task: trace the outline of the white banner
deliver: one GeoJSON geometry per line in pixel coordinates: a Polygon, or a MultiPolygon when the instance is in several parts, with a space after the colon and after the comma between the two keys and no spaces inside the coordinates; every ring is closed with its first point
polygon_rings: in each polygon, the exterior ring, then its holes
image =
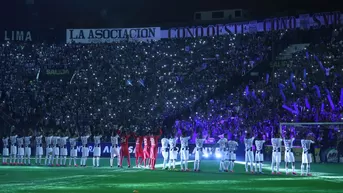
{"type": "Polygon", "coordinates": [[[69,43],[108,43],[121,41],[125,40],[130,41],[140,41],[157,40],[161,40],[161,31],[160,27],[151,27],[147,28],[125,28],[103,29],[66,29],[66,42],[69,43]]]}
{"type": "Polygon", "coordinates": [[[310,16],[309,14],[305,15],[301,15],[297,18],[294,16],[275,18],[269,18],[262,21],[249,21],[245,22],[224,24],[220,24],[205,26],[199,26],[177,27],[171,28],[167,30],[162,30],[161,34],[162,38],[193,38],[224,35],[235,34],[250,33],[272,31],[303,28],[305,25],[308,29],[311,27],[315,29],[325,26],[331,26],[329,25],[340,26],[343,22],[343,15],[339,12],[327,12],[323,13],[316,13],[310,16]]]}
{"type": "MultiPolygon", "coordinates": [[[[220,24],[205,26],[197,26],[179,27],[171,28],[167,30],[163,30],[159,27],[139,28],[130,28],[98,29],[66,29],[66,42],[69,43],[75,42],[76,43],[107,43],[125,40],[132,41],[141,41],[156,40],[174,38],[193,38],[234,34],[251,33],[271,31],[284,30],[288,29],[311,28],[309,27],[316,29],[325,26],[331,26],[329,25],[340,26],[343,22],[343,15],[339,12],[327,12],[323,13],[316,13],[311,15],[300,15],[297,19],[295,16],[276,18],[269,18],[262,21],[255,21],[224,24],[220,24]]],[[[14,39],[18,37],[13,31],[7,39],[14,39]]],[[[20,40],[24,36],[20,34],[20,40]]]]}

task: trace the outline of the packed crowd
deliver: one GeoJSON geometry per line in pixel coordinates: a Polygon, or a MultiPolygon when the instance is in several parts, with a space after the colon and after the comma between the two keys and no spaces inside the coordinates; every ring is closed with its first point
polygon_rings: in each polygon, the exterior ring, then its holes
{"type": "Polygon", "coordinates": [[[21,132],[25,130],[67,130],[72,133],[105,130],[113,125],[122,125],[128,128],[133,125],[137,125],[142,129],[147,130],[161,126],[166,118],[179,113],[186,109],[192,109],[189,117],[179,116],[173,127],[177,129],[204,128],[203,132],[210,132],[214,136],[220,135],[226,130],[235,135],[242,136],[246,129],[265,133],[267,139],[271,138],[270,134],[277,130],[279,122],[310,122],[341,121],[343,117],[341,90],[343,88],[342,71],[343,28],[332,31],[325,29],[321,39],[312,43],[307,49],[295,53],[291,60],[274,63],[274,70],[265,74],[260,80],[239,85],[234,92],[229,91],[220,96],[213,96],[214,91],[221,85],[231,83],[233,77],[243,76],[262,61],[266,60],[272,49],[272,44],[282,43],[288,37],[288,32],[281,32],[230,35],[203,38],[173,39],[148,42],[121,42],[109,44],[63,44],[55,45],[40,43],[20,43],[8,42],[0,45],[1,75],[1,116],[7,129],[14,125],[21,132]]]}
{"type": "Polygon", "coordinates": [[[247,34],[191,39],[162,40],[157,42],[122,42],[110,44],[77,44],[49,45],[42,43],[19,43],[7,42],[0,47],[1,67],[1,113],[7,127],[14,125],[21,131],[30,129],[37,130],[43,129],[66,130],[84,132],[109,127],[110,123],[127,126],[138,125],[144,128],[156,127],[167,117],[190,107],[202,97],[212,92],[220,84],[229,82],[231,77],[236,74],[243,74],[264,59],[270,48],[271,41],[269,37],[263,34],[247,34]]]}
{"type": "MultiPolygon", "coordinates": [[[[338,29],[320,29],[321,33],[321,39],[312,42],[308,47],[293,54],[292,58],[288,60],[278,61],[272,62],[273,70],[264,74],[259,81],[251,81],[247,84],[242,84],[233,92],[226,92],[225,95],[205,101],[200,105],[204,108],[197,108],[190,117],[190,120],[184,120],[185,124],[194,123],[200,127],[206,125],[218,128],[218,134],[223,133],[223,130],[230,130],[233,135],[240,136],[247,130],[251,130],[255,133],[260,133],[264,135],[265,139],[270,140],[273,133],[279,131],[279,122],[343,122],[343,66],[342,60],[343,40],[343,28],[338,29]]],[[[284,132],[290,132],[290,130],[297,130],[298,135],[302,136],[305,133],[311,133],[315,141],[320,143],[323,138],[327,140],[325,143],[335,147],[337,142],[343,138],[341,131],[343,125],[337,125],[323,126],[315,125],[295,128],[291,127],[283,128],[284,132]]],[[[242,141],[244,137],[240,137],[242,141]]]]}

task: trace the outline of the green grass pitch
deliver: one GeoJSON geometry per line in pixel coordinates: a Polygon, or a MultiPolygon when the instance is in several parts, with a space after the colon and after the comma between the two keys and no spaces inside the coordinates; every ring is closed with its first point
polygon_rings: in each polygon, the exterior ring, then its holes
{"type": "MultiPolygon", "coordinates": [[[[311,168],[313,175],[312,177],[293,176],[279,175],[270,175],[270,166],[264,163],[264,175],[246,174],[244,167],[240,162],[235,165],[235,173],[222,173],[218,172],[218,161],[212,160],[204,160],[201,165],[201,173],[170,171],[162,171],[160,167],[155,171],[151,171],[146,169],[127,168],[121,169],[108,167],[109,160],[104,158],[101,162],[102,167],[98,168],[94,168],[90,166],[85,168],[64,167],[8,166],[0,166],[0,192],[13,193],[17,192],[20,193],[131,193],[135,190],[141,193],[201,193],[230,192],[239,193],[243,192],[256,193],[343,193],[343,165],[335,164],[312,164],[311,168]]],[[[193,168],[193,163],[189,163],[189,168],[193,168]]],[[[92,160],[88,159],[88,164],[91,164],[92,160]]]]}

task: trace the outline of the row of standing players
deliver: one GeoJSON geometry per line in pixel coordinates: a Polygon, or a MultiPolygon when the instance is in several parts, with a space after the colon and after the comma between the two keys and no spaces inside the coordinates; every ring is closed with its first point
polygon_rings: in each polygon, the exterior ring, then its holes
{"type": "MultiPolygon", "coordinates": [[[[295,139],[290,133],[285,136],[281,137],[279,134],[275,134],[271,140],[272,150],[271,174],[281,174],[280,169],[282,140],[284,143],[285,152],[284,156],[286,175],[290,174],[288,168],[291,165],[293,175],[297,175],[295,171],[295,157],[293,151],[293,146],[295,139]]],[[[264,159],[263,150],[263,146],[265,142],[261,136],[254,137],[247,133],[244,139],[245,147],[245,168],[246,172],[249,172],[249,165],[250,167],[250,173],[262,173],[262,167],[264,159]],[[256,151],[255,152],[255,158],[253,151],[253,142],[255,142],[256,151]],[[253,166],[255,162],[255,167],[253,166]]],[[[301,171],[301,175],[311,176],[310,169],[310,165],[312,162],[312,156],[310,152],[310,146],[314,143],[310,135],[301,140],[301,146],[303,150],[302,154],[301,171]]]]}
{"type": "MultiPolygon", "coordinates": [[[[151,134],[143,136],[138,135],[132,132],[118,130],[112,133],[111,140],[112,145],[110,151],[111,156],[110,161],[110,166],[113,167],[115,157],[117,157],[117,163],[118,167],[122,167],[123,158],[126,156],[129,168],[131,164],[128,143],[130,137],[134,137],[136,140],[136,147],[135,151],[136,157],[136,165],[141,166],[143,161],[145,166],[149,166],[151,169],[155,169],[158,148],[157,143],[162,134],[161,129],[159,134],[151,134]],[[120,140],[120,148],[119,145],[119,138],[120,140]],[[144,149],[143,146],[143,141],[144,143],[144,149]]],[[[77,143],[80,138],[82,146],[81,151],[82,155],[80,161],[80,166],[85,167],[89,156],[89,152],[88,141],[91,136],[90,134],[88,135],[84,135],[80,137],[64,137],[51,135],[44,137],[45,143],[45,165],[52,166],[54,165],[59,166],[67,166],[66,160],[68,155],[67,144],[68,140],[70,144],[69,161],[69,165],[78,166],[76,162],[77,154],[77,143]]],[[[2,139],[3,143],[3,156],[2,165],[31,165],[31,144],[32,136],[19,137],[13,134],[9,137],[5,137],[2,139]],[[9,163],[7,162],[9,158],[9,163]]],[[[100,167],[101,147],[101,141],[102,135],[94,135],[93,138],[94,142],[93,163],[94,167],[100,167]]],[[[43,135],[34,136],[36,155],[36,165],[42,165],[43,149],[43,135]]],[[[170,147],[176,147],[176,137],[175,140],[168,139],[168,144],[170,140],[170,147]]],[[[188,145],[188,139],[187,141],[187,147],[188,145]]]]}
{"type": "MultiPolygon", "coordinates": [[[[123,158],[127,157],[128,167],[130,167],[130,156],[128,148],[128,141],[131,136],[136,139],[135,155],[137,167],[142,167],[143,163],[145,167],[155,169],[157,155],[158,141],[162,134],[162,131],[157,135],[140,136],[129,132],[121,132],[119,129],[116,134],[112,134],[111,139],[112,146],[110,152],[110,166],[113,167],[114,159],[117,156],[117,163],[118,167],[122,167],[123,158]],[[120,149],[118,146],[120,137],[120,149]]],[[[80,137],[73,137],[45,136],[46,152],[45,165],[53,165],[55,160],[57,166],[61,165],[66,167],[66,159],[68,154],[66,146],[68,139],[70,144],[70,155],[69,165],[77,166],[76,160],[77,156],[77,142],[80,137]]],[[[13,134],[12,136],[3,138],[3,164],[6,165],[9,156],[10,165],[20,164],[30,164],[31,150],[31,136],[19,137],[13,134]],[[8,142],[10,140],[10,147],[8,142]]],[[[163,169],[175,169],[175,163],[178,158],[178,154],[180,154],[181,166],[181,170],[188,171],[189,150],[188,141],[192,138],[183,134],[180,138],[181,146],[180,153],[176,148],[177,138],[173,136],[167,138],[163,137],[161,140],[161,150],[163,158],[163,169]]],[[[265,142],[261,137],[254,138],[247,133],[244,139],[245,149],[245,168],[248,173],[250,165],[250,173],[262,173],[262,167],[264,159],[263,152],[263,146],[265,142]],[[253,148],[254,141],[256,149],[254,156],[253,148]]],[[[292,150],[293,146],[294,138],[288,135],[288,139],[276,137],[271,139],[271,143],[273,148],[271,169],[273,174],[280,174],[281,152],[282,141],[284,141],[285,151],[286,174],[288,174],[288,166],[292,165],[292,174],[296,176],[295,169],[295,158],[292,150]]],[[[238,146],[237,142],[233,140],[228,140],[226,133],[218,142],[220,159],[219,171],[233,172],[236,159],[236,150],[238,146]]],[[[303,150],[301,169],[301,175],[310,175],[310,163],[312,162],[311,155],[309,151],[312,140],[308,139],[302,139],[301,143],[303,150]]],[[[199,133],[196,139],[196,146],[193,151],[194,157],[194,171],[200,171],[200,162],[204,154],[208,154],[203,150],[203,145],[206,139],[199,133]]],[[[94,140],[93,167],[100,167],[99,160],[101,156],[101,135],[93,136],[94,140]]],[[[82,145],[82,153],[80,165],[85,167],[89,156],[88,139],[90,135],[80,136],[82,145]]],[[[36,164],[41,164],[43,153],[42,136],[35,136],[36,154],[36,164]]]]}

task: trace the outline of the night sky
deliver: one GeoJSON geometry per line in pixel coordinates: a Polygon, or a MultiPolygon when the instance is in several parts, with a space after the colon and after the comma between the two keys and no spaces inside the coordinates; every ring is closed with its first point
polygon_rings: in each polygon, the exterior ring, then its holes
{"type": "Polygon", "coordinates": [[[34,5],[25,6],[25,0],[2,0],[2,4],[0,7],[0,23],[2,28],[13,27],[20,27],[24,28],[29,26],[62,28],[69,27],[110,27],[156,26],[164,24],[174,25],[180,23],[191,22],[193,18],[193,13],[197,11],[204,11],[241,8],[246,9],[251,13],[251,19],[262,19],[272,16],[297,15],[300,13],[307,13],[331,11],[338,11],[342,9],[343,4],[336,0],[293,0],[287,1],[265,0],[261,1],[247,0],[232,1],[228,0],[173,0],[169,1],[161,0],[57,0],[36,0],[34,5]]]}

